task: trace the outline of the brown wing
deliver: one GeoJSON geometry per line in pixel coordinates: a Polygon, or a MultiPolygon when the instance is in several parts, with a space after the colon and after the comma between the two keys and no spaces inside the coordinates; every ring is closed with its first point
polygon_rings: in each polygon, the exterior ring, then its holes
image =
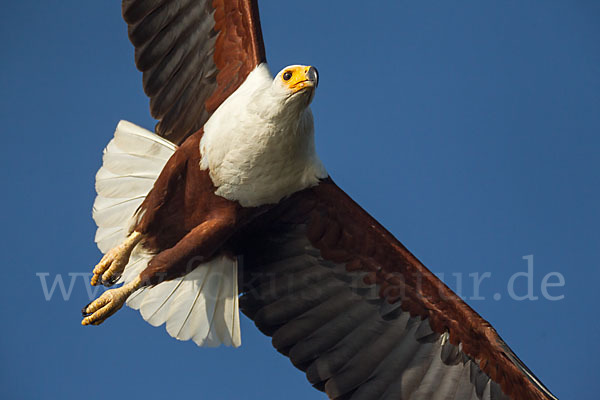
{"type": "Polygon", "coordinates": [[[502,341],[493,328],[417,260],[406,248],[331,181],[327,180],[316,187],[294,195],[248,229],[255,240],[243,242],[244,266],[242,309],[264,333],[273,337],[273,346],[290,358],[293,364],[306,372],[309,382],[332,398],[347,399],[555,399],[502,341]]]}
{"type": "Polygon", "coordinates": [[[123,16],[128,25],[129,37],[135,48],[135,60],[137,68],[143,72],[144,91],[150,98],[151,115],[160,121],[155,129],[158,134],[177,144],[182,143],[185,138],[201,128],[212,113],[245,79],[254,68],[266,59],[256,0],[123,0],[122,5],[123,16]]]}

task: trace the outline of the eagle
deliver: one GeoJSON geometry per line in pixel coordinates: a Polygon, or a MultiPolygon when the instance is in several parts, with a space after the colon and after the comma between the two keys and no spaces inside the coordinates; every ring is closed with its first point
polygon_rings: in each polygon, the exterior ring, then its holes
{"type": "Polygon", "coordinates": [[[272,339],[273,346],[306,374],[308,382],[334,399],[556,399],[503,341],[492,326],[458,297],[382,226],[335,184],[316,153],[311,103],[319,83],[319,73],[313,65],[290,65],[273,76],[267,64],[256,0],[122,0],[122,12],[135,53],[135,64],[143,74],[143,87],[150,100],[151,115],[159,121],[154,133],[122,120],[104,151],[103,164],[96,176],[97,197],[92,212],[98,228],[95,239],[104,256],[94,268],[90,285],[115,286],[83,308],[83,325],[99,325],[126,304],[153,326],[165,325],[168,333],[178,340],[192,340],[200,346],[241,346],[239,309],[272,339]]]}

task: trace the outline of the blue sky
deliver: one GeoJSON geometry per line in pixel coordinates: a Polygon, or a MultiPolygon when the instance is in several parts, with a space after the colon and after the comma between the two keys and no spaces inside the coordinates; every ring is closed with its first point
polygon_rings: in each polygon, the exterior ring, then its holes
{"type": "MultiPolygon", "coordinates": [[[[594,399],[600,332],[598,317],[600,265],[600,137],[600,3],[596,1],[322,1],[263,1],[260,9],[269,62],[274,73],[287,64],[312,64],[319,68],[321,82],[313,105],[319,154],[336,182],[399,238],[426,265],[466,298],[469,304],[490,321],[518,355],[559,398],[594,399]],[[532,286],[537,300],[515,300],[528,291],[527,278],[517,277],[510,293],[511,275],[528,271],[528,255],[533,255],[532,286]],[[544,278],[554,272],[548,282],[558,282],[561,274],[565,285],[548,288],[548,294],[562,300],[549,301],[540,289],[544,278]],[[487,274],[476,295],[471,274],[487,274]]],[[[0,389],[3,398],[99,399],[109,395],[138,398],[293,399],[323,398],[245,317],[242,326],[242,348],[203,349],[171,339],[163,329],[150,327],[135,311],[124,309],[99,328],[80,327],[80,311],[89,299],[81,273],[88,273],[101,256],[93,241],[95,227],[91,218],[95,173],[101,163],[101,152],[121,118],[151,129],[152,122],[117,1],[8,1],[0,5],[0,33],[4,39],[0,78],[0,112],[2,136],[1,258],[4,285],[0,291],[1,316],[0,389]],[[44,277],[50,286],[57,276],[75,283],[66,301],[58,288],[47,301],[41,283],[44,277]]]]}

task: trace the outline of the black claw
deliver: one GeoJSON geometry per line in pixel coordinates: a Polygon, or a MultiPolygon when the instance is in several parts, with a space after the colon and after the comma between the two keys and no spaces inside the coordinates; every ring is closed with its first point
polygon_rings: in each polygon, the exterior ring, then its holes
{"type": "Polygon", "coordinates": [[[91,303],[91,302],[89,303],[85,306],[82,308],[81,313],[83,317],[86,317],[92,314],[93,313],[90,313],[86,312],[87,309],[91,303]]]}
{"type": "Polygon", "coordinates": [[[101,283],[106,287],[110,287],[112,286],[119,280],[120,276],[120,275],[118,276],[113,276],[107,280],[102,280],[101,283]]]}

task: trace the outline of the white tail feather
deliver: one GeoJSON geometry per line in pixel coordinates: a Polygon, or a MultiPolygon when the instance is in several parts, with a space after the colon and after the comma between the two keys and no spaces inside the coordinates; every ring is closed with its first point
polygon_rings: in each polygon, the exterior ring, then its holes
{"type": "MultiPolygon", "coordinates": [[[[241,345],[237,279],[237,261],[225,256],[218,256],[209,262],[201,265],[186,275],[175,280],[163,282],[155,286],[141,288],[129,297],[126,304],[133,309],[139,309],[144,319],[154,326],[166,324],[167,333],[180,340],[192,340],[200,346],[217,346],[221,344],[237,347],[241,345]]],[[[98,227],[95,240],[101,251],[105,253],[123,241],[129,232],[136,211],[147,195],[168,160],[176,150],[176,146],[155,134],[126,121],[120,121],[113,137],[104,151],[103,164],[96,176],[96,188],[98,195],[94,203],[93,217],[98,227]]],[[[138,244],[131,254],[129,262],[118,283],[131,282],[144,270],[152,257],[138,244]]]]}

